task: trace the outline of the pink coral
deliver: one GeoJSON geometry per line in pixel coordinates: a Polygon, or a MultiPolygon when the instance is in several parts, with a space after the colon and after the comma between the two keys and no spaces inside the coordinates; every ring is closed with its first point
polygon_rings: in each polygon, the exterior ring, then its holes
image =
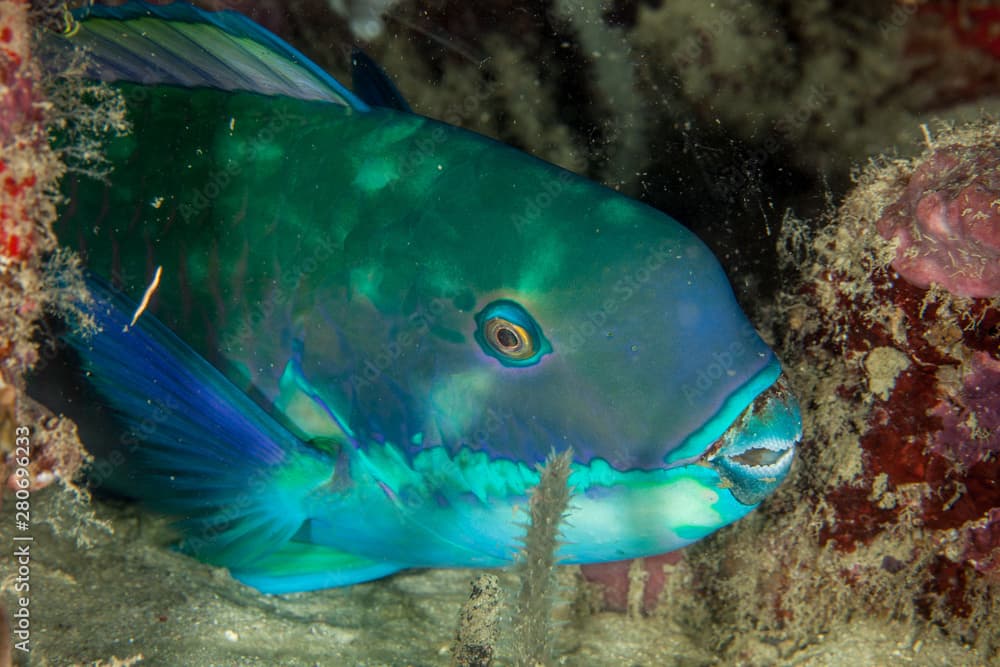
{"type": "Polygon", "coordinates": [[[917,166],[898,200],[887,208],[877,224],[878,231],[886,239],[898,238],[899,244],[892,266],[906,280],[917,286],[926,288],[935,282],[957,296],[974,297],[992,297],[1000,295],[1000,148],[991,145],[965,146],[956,144],[938,148],[917,166]]]}

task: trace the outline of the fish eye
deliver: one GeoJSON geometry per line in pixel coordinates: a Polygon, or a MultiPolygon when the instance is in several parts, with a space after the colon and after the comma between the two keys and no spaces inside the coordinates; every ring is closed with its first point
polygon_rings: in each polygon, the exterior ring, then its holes
{"type": "Polygon", "coordinates": [[[534,352],[534,342],[528,332],[522,327],[502,317],[493,317],[486,322],[485,338],[495,350],[516,359],[522,359],[530,357],[534,352]]]}
{"type": "Polygon", "coordinates": [[[487,305],[475,317],[478,326],[475,337],[484,352],[506,366],[524,366],[536,364],[543,355],[551,351],[551,347],[542,333],[538,324],[519,303],[509,300],[498,300],[487,305]]]}

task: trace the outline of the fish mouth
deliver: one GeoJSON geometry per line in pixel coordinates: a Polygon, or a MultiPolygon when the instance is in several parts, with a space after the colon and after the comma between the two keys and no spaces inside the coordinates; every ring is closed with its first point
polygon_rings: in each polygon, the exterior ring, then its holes
{"type": "Polygon", "coordinates": [[[793,461],[796,447],[802,436],[801,419],[798,403],[792,394],[784,377],[780,376],[769,388],[756,397],[723,434],[699,458],[698,462],[714,469],[737,501],[747,505],[756,505],[776,489],[787,474],[793,461]]]}

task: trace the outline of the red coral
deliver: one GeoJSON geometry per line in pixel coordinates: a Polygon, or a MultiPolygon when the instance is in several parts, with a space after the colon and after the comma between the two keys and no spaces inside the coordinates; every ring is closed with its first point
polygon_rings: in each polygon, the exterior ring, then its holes
{"type": "Polygon", "coordinates": [[[44,487],[60,476],[68,482],[81,466],[84,455],[72,425],[64,420],[44,418],[44,412],[22,394],[24,372],[40,359],[33,337],[46,300],[40,257],[56,248],[51,226],[55,218],[55,204],[51,195],[64,167],[49,146],[45,123],[47,110],[52,108],[36,83],[41,70],[32,59],[29,2],[22,0],[0,0],[0,273],[8,278],[0,282],[0,302],[5,314],[0,319],[0,489],[18,487],[15,469],[26,469],[32,490],[44,487]],[[20,426],[17,435],[22,437],[26,428],[30,434],[30,456],[15,455],[15,425],[20,426]]]}
{"type": "Polygon", "coordinates": [[[41,125],[42,116],[40,100],[34,89],[32,74],[28,65],[30,53],[28,39],[30,32],[27,28],[27,3],[4,0],[0,5],[0,146],[4,147],[0,157],[0,255],[19,261],[25,260],[32,254],[35,238],[32,211],[35,200],[39,195],[37,177],[23,158],[32,148],[45,142],[45,135],[41,125]]]}
{"type": "MultiPolygon", "coordinates": [[[[835,514],[820,530],[821,543],[832,543],[840,552],[852,552],[891,532],[910,535],[914,546],[909,563],[891,559],[882,565],[891,572],[924,561],[926,574],[917,606],[943,605],[958,617],[971,613],[966,594],[971,581],[980,574],[1000,578],[1000,309],[986,298],[963,301],[932,298],[926,291],[878,269],[870,277],[873,293],[837,308],[829,324],[832,329],[844,331],[847,354],[867,355],[877,348],[892,348],[909,362],[896,376],[891,390],[880,397],[867,394],[857,386],[841,388],[841,395],[850,388],[856,402],[872,401],[859,441],[862,451],[861,476],[828,491],[825,499],[835,514]],[[894,313],[901,325],[891,328],[888,322],[872,325],[874,311],[894,313]]],[[[963,185],[956,185],[955,168],[940,168],[942,163],[932,158],[933,168],[918,167],[905,189],[907,196],[915,192],[948,190],[929,179],[936,175],[961,194],[977,176],[967,172],[963,185]]],[[[879,222],[896,215],[902,207],[894,203],[879,222]]]]}

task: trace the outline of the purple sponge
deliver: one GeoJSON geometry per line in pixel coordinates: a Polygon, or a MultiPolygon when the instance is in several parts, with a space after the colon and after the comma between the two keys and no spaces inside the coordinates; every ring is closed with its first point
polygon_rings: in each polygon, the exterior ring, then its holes
{"type": "Polygon", "coordinates": [[[939,148],[916,167],[898,200],[886,208],[877,225],[878,232],[886,239],[898,238],[900,242],[892,266],[901,276],[914,285],[925,288],[936,282],[956,296],[975,297],[994,297],[1000,295],[1000,146],[968,146],[955,144],[939,148]]]}

